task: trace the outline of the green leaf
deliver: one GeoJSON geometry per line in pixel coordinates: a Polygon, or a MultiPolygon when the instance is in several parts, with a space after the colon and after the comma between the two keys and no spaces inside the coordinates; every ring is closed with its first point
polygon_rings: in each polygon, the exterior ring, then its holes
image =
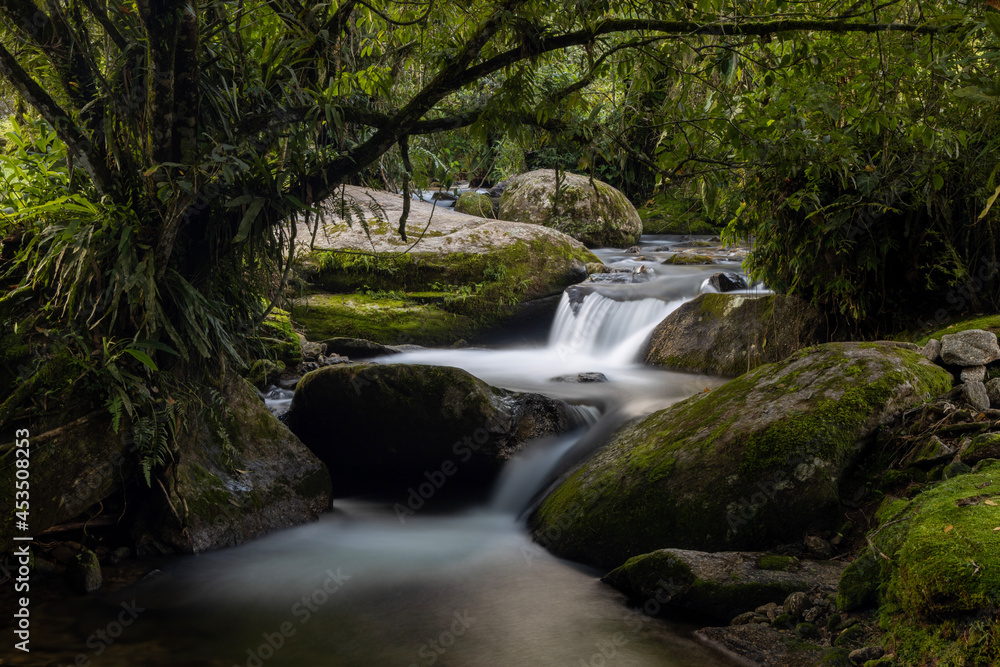
{"type": "Polygon", "coordinates": [[[939,174],[934,174],[932,177],[932,182],[935,190],[941,190],[944,185],[944,178],[939,174]]]}
{"type": "Polygon", "coordinates": [[[145,353],[139,350],[131,348],[126,348],[124,351],[132,356],[155,372],[159,370],[158,368],[151,358],[145,353]]]}
{"type": "Polygon", "coordinates": [[[165,352],[175,356],[179,353],[170,346],[164,343],[157,341],[145,340],[141,340],[133,343],[136,347],[143,347],[150,348],[165,352]]]}
{"type": "Polygon", "coordinates": [[[256,198],[249,206],[241,222],[237,233],[232,242],[233,244],[245,241],[249,235],[252,224],[260,212],[266,202],[264,198],[256,198]]]}
{"type": "Polygon", "coordinates": [[[1000,194],[1000,186],[998,186],[994,193],[987,201],[986,206],[977,219],[977,221],[982,220],[988,213],[1000,194]]]}
{"type": "Polygon", "coordinates": [[[1000,13],[989,11],[987,11],[984,17],[988,25],[995,35],[1000,39],[1000,13]]]}

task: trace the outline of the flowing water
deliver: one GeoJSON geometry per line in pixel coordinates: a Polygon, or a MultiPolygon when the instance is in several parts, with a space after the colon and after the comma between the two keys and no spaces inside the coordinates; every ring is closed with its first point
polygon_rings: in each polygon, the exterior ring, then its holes
{"type": "MultiPolygon", "coordinates": [[[[499,387],[544,393],[576,404],[592,424],[580,432],[537,442],[506,466],[488,503],[443,514],[396,515],[392,500],[336,499],[334,512],[311,524],[276,533],[244,546],[200,556],[171,559],[150,577],[116,594],[99,599],[60,601],[33,611],[38,629],[32,647],[37,657],[13,656],[4,664],[186,665],[263,667],[269,665],[401,666],[658,666],[719,665],[730,664],[689,637],[694,626],[659,620],[626,606],[621,595],[599,582],[600,573],[554,558],[527,537],[523,516],[558,475],[600,445],[622,423],[720,383],[719,379],[645,368],[636,360],[650,331],[665,315],[706,288],[705,279],[720,267],[669,267],[610,249],[598,252],[609,265],[630,267],[647,263],[657,274],[642,284],[581,286],[569,289],[562,299],[547,344],[531,349],[424,350],[383,358],[382,363],[440,364],[460,367],[499,387]],[[581,373],[603,373],[607,381],[582,383],[564,380],[581,373]],[[128,626],[115,625],[127,611],[128,626]]],[[[288,399],[278,391],[268,400],[276,410],[288,399]]],[[[662,239],[644,239],[644,245],[662,244],[662,239]]]]}

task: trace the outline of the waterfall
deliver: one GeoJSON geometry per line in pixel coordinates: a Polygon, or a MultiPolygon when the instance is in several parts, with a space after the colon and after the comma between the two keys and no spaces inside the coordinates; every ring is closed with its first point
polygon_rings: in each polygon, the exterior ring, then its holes
{"type": "Polygon", "coordinates": [[[634,360],[652,330],[670,313],[683,303],[684,299],[666,301],[656,298],[647,298],[623,301],[608,298],[597,292],[592,292],[579,296],[564,292],[558,308],[549,339],[549,348],[562,356],[598,356],[616,362],[626,363],[634,360]]]}

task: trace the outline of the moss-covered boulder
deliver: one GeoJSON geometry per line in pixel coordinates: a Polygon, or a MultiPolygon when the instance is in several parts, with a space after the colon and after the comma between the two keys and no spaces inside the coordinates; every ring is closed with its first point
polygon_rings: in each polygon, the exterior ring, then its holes
{"type": "Polygon", "coordinates": [[[237,545],[272,531],[310,521],[330,506],[331,482],[326,466],[299,441],[288,428],[272,415],[247,382],[240,378],[235,378],[203,396],[204,412],[189,419],[179,432],[172,469],[153,484],[154,488],[137,531],[140,551],[175,551],[194,553],[237,545]]]}
{"type": "Polygon", "coordinates": [[[626,247],[637,243],[642,231],[642,223],[634,207],[622,193],[606,183],[575,174],[560,172],[558,184],[555,170],[542,169],[522,174],[510,179],[500,201],[500,218],[542,225],[559,230],[581,241],[589,247],[626,247]]]}
{"type": "Polygon", "coordinates": [[[645,363],[673,369],[730,376],[737,376],[762,364],[780,361],[801,348],[823,341],[824,322],[820,313],[803,301],[794,297],[775,295],[756,297],[719,293],[705,293],[684,304],[669,315],[653,330],[645,350],[645,363]]]}
{"type": "Polygon", "coordinates": [[[986,433],[975,436],[968,445],[961,453],[961,460],[968,464],[974,464],[987,459],[1000,459],[1000,433],[986,433]]]}
{"type": "Polygon", "coordinates": [[[1000,461],[970,473],[949,479],[909,499],[888,499],[877,513],[878,527],[868,537],[874,547],[855,560],[843,574],[839,603],[848,607],[859,601],[867,604],[878,603],[881,625],[902,664],[933,664],[943,666],[1000,664],[1000,529],[1000,472],[1000,461]]]}
{"type": "Polygon", "coordinates": [[[450,367],[354,363],[323,368],[306,374],[298,384],[286,420],[291,428],[333,471],[336,493],[405,489],[435,479],[448,480],[448,488],[462,487],[492,475],[531,438],[562,433],[580,424],[574,410],[565,403],[536,394],[522,394],[493,387],[462,370],[450,367]]]}
{"type": "Polygon", "coordinates": [[[29,535],[36,535],[48,528],[73,518],[105,499],[121,491],[124,481],[133,478],[134,464],[124,432],[114,433],[108,412],[101,410],[70,421],[58,427],[36,434],[30,432],[26,441],[29,454],[27,458],[16,453],[16,441],[25,442],[24,438],[15,440],[15,429],[4,430],[4,441],[0,446],[0,473],[9,483],[0,485],[0,500],[4,509],[3,522],[0,526],[0,552],[9,552],[12,543],[15,501],[15,483],[19,460],[29,461],[30,511],[28,515],[29,535]]]}
{"type": "Polygon", "coordinates": [[[835,562],[820,562],[782,558],[758,552],[721,552],[713,553],[676,549],[665,549],[631,558],[602,579],[635,600],[652,599],[727,621],[742,613],[769,603],[781,604],[790,593],[817,589],[833,592],[846,565],[835,562]],[[774,567],[775,561],[782,562],[783,567],[774,567]]]}
{"type": "Polygon", "coordinates": [[[454,210],[460,213],[485,218],[496,218],[493,206],[493,201],[487,194],[468,191],[461,194],[455,204],[454,210]]]}
{"type": "MultiPolygon", "coordinates": [[[[413,201],[405,242],[399,234],[397,218],[401,204],[400,196],[347,187],[347,195],[359,209],[374,200],[378,212],[364,223],[339,218],[332,204],[328,214],[331,221],[317,237],[314,251],[299,258],[299,274],[316,294],[352,295],[350,299],[331,303],[325,296],[297,302],[292,318],[304,326],[309,341],[335,337],[361,337],[384,343],[412,343],[441,344],[472,338],[508,324],[545,302],[553,313],[557,303],[548,297],[558,296],[565,287],[587,279],[585,263],[600,261],[578,241],[553,229],[523,223],[476,218],[413,201]],[[378,324],[367,330],[364,322],[377,320],[378,324]],[[425,335],[413,332],[426,327],[425,335]]],[[[302,238],[311,237],[311,231],[303,226],[298,230],[302,238]]]]}
{"type": "Polygon", "coordinates": [[[951,376],[918,353],[886,343],[833,343],[804,349],[782,362],[762,366],[716,389],[695,396],[620,430],[605,448],[568,475],[537,509],[531,523],[537,539],[560,556],[614,568],[633,556],[669,547],[711,551],[770,548],[778,544],[801,540],[805,533],[833,529],[841,518],[839,489],[844,473],[869,444],[876,429],[902,411],[951,388],[951,376]]]}

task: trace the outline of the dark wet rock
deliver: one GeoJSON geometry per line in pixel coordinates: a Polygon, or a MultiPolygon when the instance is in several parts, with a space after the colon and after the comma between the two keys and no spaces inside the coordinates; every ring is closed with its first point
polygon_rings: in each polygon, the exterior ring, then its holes
{"type": "MultiPolygon", "coordinates": [[[[37,533],[75,517],[119,491],[123,483],[131,480],[134,455],[130,453],[125,428],[115,434],[108,411],[103,409],[75,419],[59,427],[32,435],[30,439],[31,460],[30,475],[31,504],[29,522],[32,530],[37,533]]],[[[0,551],[9,552],[13,546],[13,515],[0,524],[0,551]]],[[[0,502],[8,509],[15,507],[15,484],[11,481],[0,485],[0,502]]],[[[16,460],[12,454],[0,460],[0,477],[7,480],[15,480],[16,460]]],[[[15,432],[12,428],[0,435],[0,450],[6,443],[13,450],[15,432]]]]}
{"type": "Polygon", "coordinates": [[[627,248],[625,252],[628,253],[633,254],[637,254],[641,252],[641,248],[637,245],[634,245],[628,248],[627,248]]]}
{"type": "Polygon", "coordinates": [[[93,551],[88,550],[69,559],[66,572],[68,584],[73,591],[79,594],[85,595],[96,592],[101,588],[103,580],[99,560],[93,551]]]}
{"type": "MultiPolygon", "coordinates": [[[[790,615],[796,621],[802,619],[805,612],[810,606],[810,600],[808,595],[800,590],[789,594],[783,601],[782,606],[786,613],[790,615]]],[[[842,573],[844,568],[842,566],[837,568],[837,573],[842,573]]],[[[836,587],[836,581],[831,584],[832,589],[836,587]]],[[[800,588],[809,588],[809,586],[804,586],[800,588]]]]}
{"type": "Polygon", "coordinates": [[[927,468],[947,461],[954,457],[955,450],[941,441],[937,436],[931,436],[925,440],[918,442],[900,462],[905,466],[912,465],[927,468]]]}
{"type": "Polygon", "coordinates": [[[820,559],[827,559],[832,558],[834,554],[832,547],[828,541],[818,536],[806,536],[804,539],[804,545],[809,553],[820,559]]]}
{"type": "Polygon", "coordinates": [[[909,408],[947,390],[951,375],[916,352],[881,343],[833,343],[801,350],[784,362],[763,366],[709,392],[702,393],[620,429],[607,446],[567,476],[541,504],[530,520],[537,539],[559,556],[612,568],[635,556],[667,547],[706,550],[767,549],[835,528],[840,514],[840,481],[871,442],[875,430],[909,408]]]}
{"type": "Polygon", "coordinates": [[[724,552],[710,553],[676,549],[665,549],[633,558],[606,575],[602,580],[635,599],[656,599],[662,604],[668,604],[727,620],[768,603],[776,603],[796,594],[801,595],[808,605],[808,596],[794,592],[816,588],[834,590],[844,568],[844,564],[799,561],[794,570],[777,570],[761,567],[760,562],[770,555],[758,552],[724,552]]]}
{"type": "Polygon", "coordinates": [[[203,398],[205,413],[187,418],[186,429],[178,432],[171,473],[151,482],[159,493],[153,493],[134,529],[142,553],[177,551],[195,553],[237,545],[273,531],[313,520],[331,505],[331,485],[328,470],[266,407],[247,382],[237,377],[219,387],[220,402],[209,395],[203,398]]]}
{"type": "Polygon", "coordinates": [[[952,334],[946,334],[941,337],[941,356],[943,363],[960,366],[983,366],[1000,359],[1000,347],[995,334],[981,329],[974,329],[952,334]]]}
{"type": "Polygon", "coordinates": [[[771,667],[815,667],[821,665],[832,667],[840,665],[829,660],[830,649],[805,644],[796,637],[787,635],[774,628],[759,624],[747,624],[735,626],[704,628],[695,633],[699,639],[733,659],[734,664],[757,665],[771,667]]]}
{"type": "Polygon", "coordinates": [[[427,482],[427,475],[438,479],[445,463],[451,472],[445,471],[443,477],[461,479],[463,485],[493,474],[531,439],[562,433],[581,425],[577,413],[567,403],[535,394],[512,392],[491,386],[458,368],[399,364],[383,365],[355,363],[324,368],[304,376],[296,389],[287,417],[288,426],[331,468],[338,493],[402,489],[427,482]]]}
{"type": "Polygon", "coordinates": [[[644,353],[645,363],[673,369],[736,376],[763,364],[782,360],[797,350],[822,341],[823,319],[820,313],[803,301],[793,297],[774,295],[759,297],[728,294],[706,293],[682,305],[665,318],[652,332],[644,353]]]}
{"type": "Polygon", "coordinates": [[[734,272],[720,272],[712,275],[709,279],[709,284],[719,292],[728,292],[736,290],[744,290],[748,288],[746,280],[740,275],[734,272]]]}
{"type": "Polygon", "coordinates": [[[341,337],[329,339],[324,342],[328,353],[335,354],[353,359],[364,359],[400,353],[398,346],[390,346],[363,339],[341,337]]]}
{"type": "Polygon", "coordinates": [[[608,378],[603,373],[595,372],[590,372],[571,375],[558,376],[551,379],[551,381],[557,382],[576,383],[586,383],[607,382],[608,378]]]}

